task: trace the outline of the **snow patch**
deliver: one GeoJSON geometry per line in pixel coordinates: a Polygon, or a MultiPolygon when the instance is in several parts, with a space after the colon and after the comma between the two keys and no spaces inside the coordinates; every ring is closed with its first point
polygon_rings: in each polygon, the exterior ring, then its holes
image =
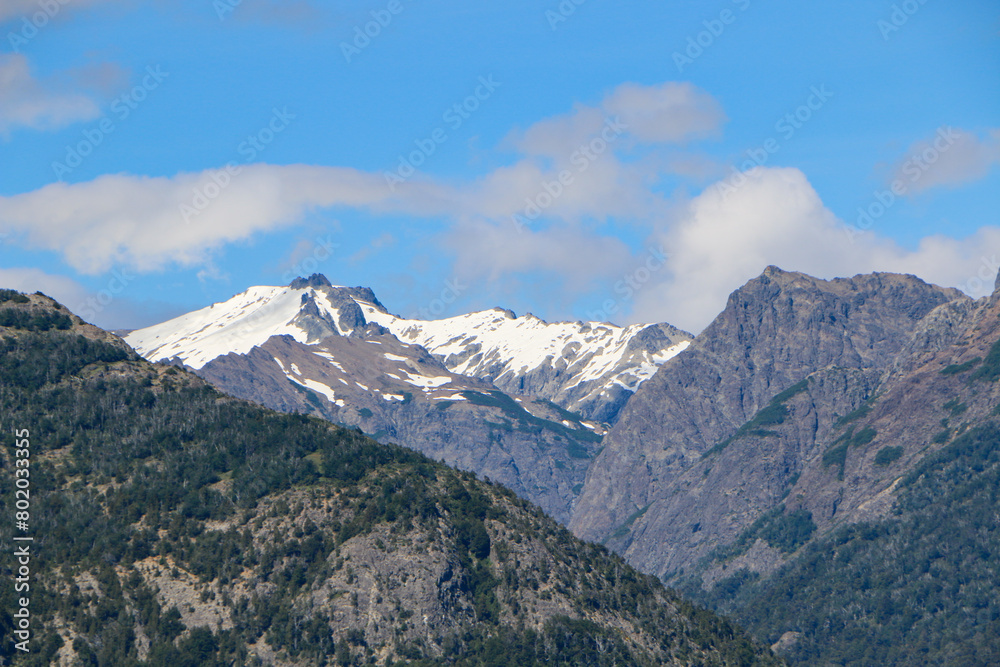
{"type": "Polygon", "coordinates": [[[414,386],[423,388],[424,391],[437,388],[452,381],[450,377],[444,376],[430,377],[412,373],[406,373],[407,377],[403,381],[414,386]]]}

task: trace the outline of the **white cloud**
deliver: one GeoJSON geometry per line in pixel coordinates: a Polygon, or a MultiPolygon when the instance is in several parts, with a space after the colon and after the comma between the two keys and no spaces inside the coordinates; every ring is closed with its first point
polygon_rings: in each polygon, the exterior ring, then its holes
{"type": "Polygon", "coordinates": [[[87,296],[87,291],[82,285],[67,277],[49,274],[34,268],[0,268],[0,288],[11,289],[27,293],[33,293],[39,291],[70,307],[70,304],[83,303],[87,296]]]}
{"type": "MultiPolygon", "coordinates": [[[[46,4],[45,8],[39,0],[4,0],[0,5],[0,22],[16,19],[25,18],[31,21],[36,15],[41,14],[47,17],[47,20],[51,20],[65,10],[78,10],[93,5],[109,2],[118,2],[122,0],[57,0],[46,4]],[[52,10],[53,6],[58,7],[58,10],[52,10]]],[[[36,25],[46,25],[40,17],[35,21],[36,25]]]]}
{"type": "Polygon", "coordinates": [[[344,207],[393,210],[395,197],[413,193],[404,206],[415,213],[434,212],[440,198],[433,189],[401,188],[397,196],[392,196],[381,176],[344,168],[299,165],[281,166],[254,164],[231,177],[228,187],[218,188],[213,179],[224,182],[224,170],[155,178],[126,175],[108,175],[80,184],[55,183],[29,193],[0,198],[0,232],[10,233],[14,242],[61,253],[72,267],[84,273],[97,273],[119,265],[146,271],[160,270],[174,264],[190,266],[206,262],[221,245],[296,223],[311,208],[344,207]],[[210,197],[198,200],[198,193],[210,197]]]}
{"type": "MultiPolygon", "coordinates": [[[[688,84],[667,84],[645,88],[629,83],[614,90],[604,101],[608,109],[587,108],[533,125],[515,141],[526,156],[469,184],[445,185],[417,176],[390,191],[382,176],[353,169],[302,165],[276,166],[261,164],[244,166],[227,187],[219,188],[212,183],[214,171],[155,178],[127,175],[107,175],[85,183],[48,185],[36,191],[0,199],[0,231],[14,234],[30,246],[62,253],[70,265],[82,272],[95,273],[120,265],[146,271],[162,269],[172,264],[188,266],[204,263],[224,244],[296,223],[309,209],[341,206],[422,216],[446,216],[459,220],[491,220],[506,232],[512,216],[536,205],[541,218],[575,224],[583,220],[603,220],[610,217],[643,218],[668,205],[649,189],[648,175],[640,165],[623,163],[615,152],[622,146],[622,129],[606,117],[609,108],[635,124],[634,135],[646,141],[677,141],[712,130],[722,119],[710,97],[688,84]],[[218,194],[212,201],[199,200],[197,193],[218,194]],[[180,213],[187,206],[187,224],[180,213]]],[[[531,232],[514,245],[540,242],[531,232]]],[[[454,245],[461,245],[465,227],[455,231],[454,245]]],[[[503,270],[506,265],[498,259],[489,271],[503,270]]]]}
{"type": "Polygon", "coordinates": [[[895,167],[891,180],[902,184],[910,196],[940,186],[955,187],[978,180],[986,176],[993,166],[1000,161],[1000,129],[993,129],[981,137],[971,132],[956,128],[945,127],[938,130],[933,137],[916,142],[907,150],[906,155],[895,167]]]}
{"type": "MultiPolygon", "coordinates": [[[[630,295],[616,302],[629,321],[665,321],[698,332],[724,307],[728,294],[771,264],[828,278],[878,270],[908,272],[942,285],[959,286],[977,296],[991,291],[996,253],[1000,253],[1000,229],[986,228],[967,240],[929,237],[910,250],[872,232],[849,236],[844,225],[825,206],[802,172],[789,168],[759,168],[748,174],[746,183],[727,196],[713,185],[689,201],[657,191],[657,179],[662,173],[697,172],[700,181],[714,172],[714,164],[696,156],[654,155],[629,160],[628,148],[636,143],[662,148],[716,133],[726,119],[713,99],[687,83],[645,87],[627,83],[609,93],[598,107],[582,107],[511,134],[507,143],[521,152],[514,161],[470,182],[442,182],[418,175],[390,190],[382,174],[338,167],[250,164],[220,188],[216,170],[155,178],[118,174],[72,185],[57,183],[23,194],[0,198],[0,232],[27,246],[59,253],[78,271],[96,274],[116,266],[150,272],[176,266],[211,267],[214,253],[226,244],[297,224],[313,209],[341,207],[424,218],[445,217],[452,225],[435,239],[455,257],[454,276],[484,285],[542,279],[542,293],[566,313],[569,304],[598,308],[609,294],[620,296],[616,282],[647,261],[646,253],[635,254],[603,224],[610,219],[648,236],[649,248],[664,248],[671,258],[630,295]],[[616,115],[628,126],[618,135],[607,120],[616,115]],[[528,223],[519,229],[510,219],[517,213],[528,223]],[[541,215],[524,215],[532,205],[541,215]]],[[[926,173],[927,183],[953,183],[987,170],[998,135],[983,140],[962,132],[945,155],[926,173]]]]}
{"type": "Polygon", "coordinates": [[[523,274],[544,273],[547,281],[557,281],[561,288],[572,294],[594,289],[600,281],[609,279],[618,274],[629,264],[630,252],[626,244],[616,238],[566,227],[531,230],[516,233],[508,223],[494,223],[483,220],[461,222],[441,239],[442,244],[454,251],[456,256],[455,274],[463,279],[494,283],[511,274],[523,274]]]}
{"type": "Polygon", "coordinates": [[[532,125],[525,130],[512,132],[507,141],[526,155],[548,157],[564,164],[570,161],[571,154],[596,136],[609,119],[620,123],[631,140],[649,144],[680,144],[695,139],[716,136],[727,119],[718,102],[709,94],[688,83],[667,82],[659,85],[645,86],[633,83],[621,84],[609,93],[598,106],[578,105],[572,112],[547,118],[532,125]]]}
{"type": "Polygon", "coordinates": [[[14,127],[28,127],[41,130],[55,129],[80,121],[90,120],[99,116],[101,112],[96,102],[83,94],[57,91],[52,84],[40,81],[32,77],[26,56],[17,54],[0,55],[0,135],[7,136],[14,127]]]}
{"type": "Polygon", "coordinates": [[[726,198],[719,188],[710,187],[692,201],[687,211],[677,221],[657,233],[656,238],[671,255],[667,271],[637,291],[630,321],[667,321],[697,333],[725,306],[728,294],[772,264],[826,278],[878,271],[911,273],[936,284],[964,288],[976,297],[991,293],[1000,249],[1000,228],[986,227],[964,241],[938,236],[924,238],[916,249],[910,251],[875,233],[848,235],[846,226],[827,209],[802,172],[789,168],[758,169],[749,174],[747,183],[726,198]]]}
{"type": "Polygon", "coordinates": [[[608,114],[619,116],[629,126],[629,131],[637,140],[647,143],[680,143],[694,139],[715,136],[727,119],[714,97],[688,83],[669,82],[655,86],[643,86],[631,83],[620,85],[604,101],[602,106],[608,114]]]}

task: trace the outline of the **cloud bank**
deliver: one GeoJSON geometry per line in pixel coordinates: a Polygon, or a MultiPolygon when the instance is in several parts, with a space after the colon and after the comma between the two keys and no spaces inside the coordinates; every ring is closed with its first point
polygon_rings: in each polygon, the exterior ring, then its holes
{"type": "MultiPolygon", "coordinates": [[[[295,225],[314,210],[344,208],[447,221],[432,238],[453,260],[454,276],[484,284],[535,281],[554,302],[594,311],[613,303],[609,318],[619,321],[668,321],[697,333],[724,306],[727,294],[771,264],[827,278],[880,270],[912,273],[941,285],[958,286],[976,296],[990,293],[1000,241],[1000,228],[986,227],[964,241],[934,235],[907,249],[873,231],[857,233],[827,209],[803,172],[793,168],[755,168],[735,190],[710,184],[692,198],[661,190],[664,176],[691,178],[692,165],[698,165],[699,181],[712,169],[690,145],[717,136],[727,120],[716,99],[688,83],[622,84],[593,106],[583,106],[511,132],[501,146],[514,152],[510,162],[468,182],[441,181],[418,175],[390,189],[383,174],[342,167],[256,164],[155,178],[120,173],[77,184],[54,183],[32,192],[0,198],[0,232],[28,247],[59,253],[77,272],[98,273],[120,266],[144,272],[205,265],[224,245],[295,225]],[[637,251],[619,238],[622,225],[646,241],[637,251]]],[[[997,159],[998,132],[982,137],[956,129],[952,143],[922,175],[919,187],[952,186],[983,176],[997,159]]]]}
{"type": "Polygon", "coordinates": [[[18,54],[0,54],[0,136],[7,137],[13,128],[24,127],[40,130],[58,129],[75,122],[91,120],[100,116],[100,109],[94,100],[82,94],[59,90],[53,83],[39,80],[32,76],[27,58],[18,54]]]}

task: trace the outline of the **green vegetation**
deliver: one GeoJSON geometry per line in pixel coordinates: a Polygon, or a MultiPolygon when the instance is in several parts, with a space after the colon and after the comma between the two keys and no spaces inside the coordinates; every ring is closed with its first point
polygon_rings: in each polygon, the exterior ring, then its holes
{"type": "Polygon", "coordinates": [[[0,289],[0,303],[11,302],[18,304],[25,304],[30,302],[30,299],[25,295],[14,290],[6,289],[0,289]]]}
{"type": "Polygon", "coordinates": [[[843,480],[848,450],[853,447],[861,447],[867,445],[876,437],[877,433],[873,427],[867,426],[855,433],[855,427],[851,426],[846,433],[836,440],[823,454],[822,462],[825,467],[834,466],[839,467],[838,479],[843,480]]]}
{"type": "Polygon", "coordinates": [[[763,427],[783,424],[789,412],[784,404],[794,396],[808,389],[809,378],[806,378],[776,395],[767,406],[762,409],[749,421],[740,427],[734,435],[705,452],[703,458],[720,452],[737,439],[748,436],[765,437],[777,435],[776,432],[768,430],[763,427]]]}
{"type": "Polygon", "coordinates": [[[951,417],[955,417],[959,416],[965,412],[968,406],[957,398],[953,398],[944,404],[943,408],[949,412],[951,417]]]}
{"type": "MultiPolygon", "coordinates": [[[[25,667],[55,664],[61,641],[53,629],[64,625],[82,665],[128,667],[258,665],[248,646],[266,642],[283,661],[301,665],[375,665],[377,652],[388,649],[413,665],[655,665],[666,655],[688,664],[771,665],[779,664],[731,623],[685,602],[654,578],[638,573],[601,546],[581,542],[512,492],[436,463],[411,450],[375,442],[364,435],[308,416],[280,414],[224,396],[184,371],[152,367],[123,348],[57,329],[22,328],[0,340],[0,461],[8,476],[14,464],[12,427],[31,429],[31,526],[37,548],[32,554],[31,611],[36,634],[30,654],[20,655],[10,642],[16,594],[12,586],[0,586],[0,657],[25,667]],[[416,535],[428,535],[447,555],[457,630],[444,625],[434,643],[404,640],[408,609],[392,617],[395,643],[373,645],[360,629],[332,633],[333,606],[315,597],[335,574],[357,583],[356,564],[341,551],[363,539],[388,552],[416,535]],[[203,601],[218,595],[234,626],[186,628],[178,608],[167,608],[143,572],[152,562],[192,577],[203,601]],[[565,600],[567,615],[550,618],[538,629],[522,602],[524,590],[565,600]],[[520,567],[512,546],[526,541],[545,567],[520,567]],[[584,618],[598,613],[632,626],[628,632],[584,618]],[[653,642],[644,648],[629,639],[641,632],[653,642]],[[97,582],[94,591],[81,586],[84,579],[97,582]],[[142,658],[137,646],[148,641],[142,658]]],[[[0,494],[0,513],[12,517],[14,495],[0,494]]],[[[0,521],[0,541],[10,545],[12,524],[0,521]]],[[[339,604],[358,606],[356,591],[339,604]]]]}
{"type": "Polygon", "coordinates": [[[875,429],[871,426],[867,426],[856,433],[854,433],[849,435],[846,439],[847,444],[851,447],[861,447],[867,445],[876,437],[877,433],[875,429]]]}
{"type": "Polygon", "coordinates": [[[589,458],[590,454],[580,443],[595,443],[601,441],[601,437],[585,427],[570,429],[563,424],[534,416],[509,396],[499,391],[491,391],[487,394],[473,391],[462,391],[462,396],[475,405],[487,406],[500,409],[505,415],[515,422],[517,430],[529,433],[540,433],[543,429],[555,433],[577,445],[568,453],[577,458],[589,458]]]}
{"type": "Polygon", "coordinates": [[[985,667],[1000,664],[1000,600],[996,595],[996,574],[1000,569],[1000,527],[995,518],[1000,497],[1000,428],[992,424],[973,428],[921,463],[900,482],[896,512],[887,522],[852,524],[806,546],[796,559],[765,580],[743,571],[718,584],[707,594],[694,584],[685,589],[703,602],[749,626],[763,641],[773,642],[790,630],[803,635],[789,653],[794,665],[836,664],[848,667],[934,665],[985,667]]]}
{"type": "Polygon", "coordinates": [[[874,464],[880,466],[885,466],[889,465],[902,457],[904,450],[902,446],[887,446],[881,448],[876,454],[874,461],[874,464]]]}
{"type": "Polygon", "coordinates": [[[823,467],[838,466],[838,479],[843,481],[848,451],[848,444],[833,445],[823,453],[822,460],[823,467]]]}
{"type": "Polygon", "coordinates": [[[708,557],[708,561],[727,561],[746,553],[759,538],[772,547],[786,553],[792,553],[808,541],[816,529],[811,512],[799,509],[788,512],[783,504],[763,514],[752,524],[741,533],[733,543],[714,550],[708,557]]]}
{"type": "Polygon", "coordinates": [[[628,535],[634,522],[644,515],[651,505],[649,503],[644,507],[639,509],[627,518],[625,522],[614,531],[604,542],[620,539],[628,535]]]}
{"type": "Polygon", "coordinates": [[[991,347],[980,367],[970,375],[970,381],[982,381],[993,382],[1000,379],[1000,340],[997,340],[991,347]]]}
{"type": "Polygon", "coordinates": [[[871,412],[871,407],[870,403],[866,402],[858,408],[838,420],[834,425],[834,429],[838,429],[848,424],[863,418],[871,412]]]}
{"type": "Polygon", "coordinates": [[[977,357],[961,364],[953,364],[946,367],[939,372],[943,375],[953,375],[966,372],[972,369],[982,361],[982,357],[977,357]]]}
{"type": "Polygon", "coordinates": [[[805,378],[792,386],[776,395],[772,400],[771,403],[785,403],[797,394],[807,391],[808,387],[809,379],[805,378]]]}
{"type": "Polygon", "coordinates": [[[57,382],[66,376],[74,375],[92,364],[110,364],[128,359],[131,355],[123,349],[77,336],[58,338],[37,334],[7,337],[0,341],[0,378],[14,390],[37,390],[47,383],[57,382]]]}
{"type": "Polygon", "coordinates": [[[552,401],[541,399],[540,402],[544,404],[558,414],[563,419],[573,422],[582,422],[583,418],[580,414],[569,411],[554,403],[552,401]]]}
{"type": "Polygon", "coordinates": [[[72,328],[73,321],[68,315],[41,310],[34,313],[28,310],[17,308],[0,309],[0,327],[5,327],[36,332],[42,332],[54,329],[65,330],[72,328]]]}

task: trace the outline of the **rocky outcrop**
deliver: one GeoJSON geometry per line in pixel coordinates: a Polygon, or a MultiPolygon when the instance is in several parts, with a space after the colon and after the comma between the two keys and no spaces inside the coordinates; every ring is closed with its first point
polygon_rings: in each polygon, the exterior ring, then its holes
{"type": "Polygon", "coordinates": [[[604,442],[605,448],[592,465],[570,526],[581,537],[603,541],[618,549],[640,568],[663,575],[689,568],[714,547],[727,542],[801,483],[805,467],[825,446],[837,420],[870,398],[887,372],[931,312],[949,302],[959,313],[968,299],[955,290],[933,287],[910,275],[876,274],[826,281],[772,267],[731,295],[725,311],[680,355],[666,363],[630,400],[604,442]],[[788,424],[778,435],[771,434],[780,424],[788,424]]]}

